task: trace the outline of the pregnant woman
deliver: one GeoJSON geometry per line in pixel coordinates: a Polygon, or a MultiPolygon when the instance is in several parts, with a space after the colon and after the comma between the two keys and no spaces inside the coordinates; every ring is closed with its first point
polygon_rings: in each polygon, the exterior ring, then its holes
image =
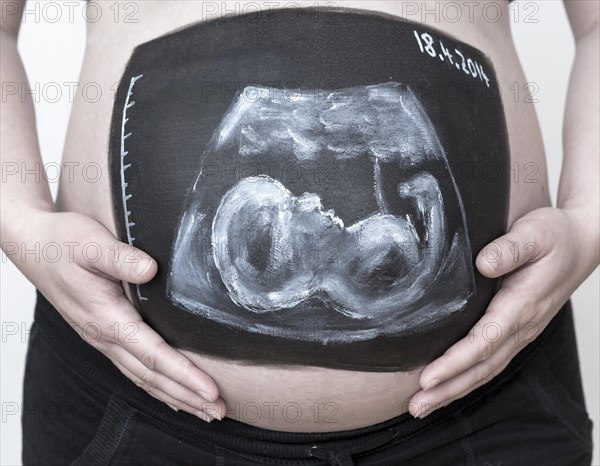
{"type": "MultiPolygon", "coordinates": [[[[508,2],[343,2],[337,6],[238,2],[232,5],[188,1],[124,3],[119,21],[107,15],[88,25],[88,40],[80,81],[97,83],[105,92],[99,100],[76,99],[62,163],[99,169],[93,183],[87,170],[62,179],[55,205],[46,185],[7,175],[2,187],[3,249],[39,290],[27,360],[23,414],[23,464],[102,464],[253,465],[590,464],[592,447],[591,429],[582,390],[569,296],[598,264],[597,58],[598,6],[595,2],[567,2],[566,6],[578,44],[566,112],[565,156],[557,208],[551,207],[542,142],[533,106],[507,98],[511,84],[526,82],[510,36],[508,2]],[[59,260],[32,262],[16,247],[55,243],[63,252],[59,260]]],[[[2,125],[2,163],[34,165],[39,158],[31,103],[7,97],[2,125]]],[[[21,10],[17,7],[3,26],[2,82],[26,80],[15,46],[21,10]]]]}

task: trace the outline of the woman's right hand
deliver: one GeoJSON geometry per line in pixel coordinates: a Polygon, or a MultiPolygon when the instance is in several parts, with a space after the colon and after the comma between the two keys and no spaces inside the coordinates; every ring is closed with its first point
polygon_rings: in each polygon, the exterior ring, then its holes
{"type": "Polygon", "coordinates": [[[224,417],[226,408],[224,401],[220,398],[216,383],[180,352],[171,346],[145,322],[124,294],[120,281],[138,284],[149,282],[157,272],[157,264],[149,255],[134,247],[118,241],[104,226],[89,217],[76,213],[61,213],[37,211],[27,223],[27,231],[20,231],[18,253],[6,253],[27,278],[35,285],[85,341],[109,358],[123,374],[151,395],[178,410],[189,412],[208,422],[224,417]],[[23,249],[39,251],[39,254],[20,254],[23,249]]]}

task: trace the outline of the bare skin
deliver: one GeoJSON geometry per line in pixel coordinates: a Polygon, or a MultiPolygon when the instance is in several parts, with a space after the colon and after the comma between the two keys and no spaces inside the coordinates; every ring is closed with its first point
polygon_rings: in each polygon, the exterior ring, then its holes
{"type": "MultiPolygon", "coordinates": [[[[123,372],[151,394],[177,408],[194,413],[206,420],[227,416],[268,429],[285,431],[343,431],[380,422],[406,412],[411,400],[418,405],[444,403],[463,395],[497,374],[525,344],[522,342],[500,353],[476,340],[466,351],[453,351],[423,371],[391,373],[340,371],[316,367],[268,367],[226,362],[189,351],[179,351],[162,344],[162,338],[146,327],[124,297],[119,281],[146,282],[156,273],[156,263],[141,263],[147,257],[140,252],[136,256],[142,269],[150,267],[139,276],[131,264],[87,264],[82,259],[75,270],[73,264],[32,264],[11,257],[22,271],[70,321],[138,322],[141,329],[136,347],[120,341],[101,341],[95,346],[110,357],[123,372]],[[445,380],[432,391],[422,391],[436,377],[445,380]],[[263,414],[257,417],[256,404],[263,414]]],[[[460,22],[446,22],[443,15],[425,15],[426,23],[479,49],[493,61],[502,92],[510,140],[511,164],[519,173],[510,190],[509,228],[530,213],[520,224],[539,231],[547,220],[560,239],[536,238],[544,251],[562,247],[570,234],[577,240],[569,243],[580,260],[575,276],[553,296],[553,303],[537,308],[536,318],[542,329],[570,294],[598,265],[597,228],[584,226],[590,218],[597,219],[598,206],[588,202],[595,194],[597,203],[597,178],[582,173],[598,172],[597,136],[593,136],[593,106],[588,112],[591,129],[575,122],[586,106],[576,84],[590,86],[598,76],[597,60],[591,71],[573,78],[570,114],[566,118],[565,161],[558,209],[551,208],[546,170],[546,160],[534,105],[521,100],[516,103],[509,89],[515,82],[521,87],[527,82],[512,42],[508,1],[480,2],[471,13],[468,6],[463,8],[460,22]],[[486,21],[482,10],[485,3],[495,3],[503,13],[499,22],[486,21]],[[523,183],[526,164],[536,169],[533,183],[523,183]],[[571,244],[587,245],[584,253],[571,244]],[[566,223],[578,225],[576,235],[566,223]]],[[[136,23],[115,22],[110,14],[95,23],[88,23],[87,46],[79,83],[97,82],[104,91],[103,97],[94,103],[82,99],[80,92],[73,106],[62,162],[99,164],[103,175],[93,184],[76,172],[73,180],[61,179],[59,195],[55,206],[44,183],[7,183],[2,188],[2,219],[15,219],[2,229],[3,241],[90,241],[93,238],[108,249],[115,243],[115,219],[113,219],[107,161],[113,92],[133,47],[184,25],[227,13],[219,8],[207,10],[202,1],[170,1],[168,8],[160,1],[137,2],[136,23]]],[[[6,105],[15,116],[2,124],[2,160],[32,163],[39,158],[31,105],[10,101],[6,105]]],[[[578,41],[579,67],[593,62],[596,2],[573,2],[567,9],[578,41]]],[[[3,25],[2,81],[24,81],[15,43],[19,20],[3,25]]],[[[402,1],[337,1],[338,6],[380,11],[399,16],[408,11],[402,1]]],[[[524,264],[500,263],[495,270],[480,257],[476,265],[487,276],[501,276],[524,264]]],[[[419,12],[406,18],[421,22],[421,9],[435,11],[436,2],[419,2],[419,12]]],[[[500,294],[509,305],[524,300],[517,292],[500,294]]],[[[522,227],[511,232],[524,243],[528,238],[522,227]]],[[[569,265],[566,258],[553,259],[557,269],[569,265]]],[[[509,257],[507,238],[498,242],[509,257]]],[[[529,296],[526,302],[536,304],[542,296],[529,296]]],[[[243,12],[245,2],[233,2],[243,12]]]]}

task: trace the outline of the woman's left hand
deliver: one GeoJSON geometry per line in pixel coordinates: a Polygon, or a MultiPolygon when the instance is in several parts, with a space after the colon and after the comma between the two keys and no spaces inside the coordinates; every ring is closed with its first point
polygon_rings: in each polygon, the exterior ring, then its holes
{"type": "Polygon", "coordinates": [[[420,377],[421,390],[414,394],[409,403],[410,414],[420,418],[466,395],[498,375],[521,350],[538,336],[555,316],[566,301],[598,264],[598,225],[586,223],[585,210],[571,210],[547,207],[534,210],[514,222],[509,232],[494,241],[481,250],[476,259],[476,266],[480,273],[489,278],[503,277],[501,286],[490,303],[485,313],[466,336],[453,345],[441,356],[425,367],[420,377]]]}

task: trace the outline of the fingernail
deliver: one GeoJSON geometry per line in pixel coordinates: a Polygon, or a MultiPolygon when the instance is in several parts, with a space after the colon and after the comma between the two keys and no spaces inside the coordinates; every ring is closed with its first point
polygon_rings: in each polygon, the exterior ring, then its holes
{"type": "Polygon", "coordinates": [[[220,421],[222,420],[222,416],[219,412],[219,408],[216,404],[212,403],[203,403],[203,405],[201,411],[203,412],[209,416],[216,419],[220,421]]]}
{"type": "Polygon", "coordinates": [[[212,422],[213,418],[209,416],[205,413],[201,411],[198,411],[194,414],[196,414],[196,416],[209,423],[212,422]]]}
{"type": "Polygon", "coordinates": [[[178,411],[180,410],[175,406],[169,403],[166,403],[170,408],[177,412],[178,411]]]}
{"type": "Polygon", "coordinates": [[[427,390],[434,387],[440,383],[440,379],[438,378],[434,378],[425,386],[424,390],[427,390]]]}
{"type": "Polygon", "coordinates": [[[136,265],[135,270],[139,277],[143,276],[148,270],[149,270],[152,265],[153,261],[153,259],[144,258],[139,261],[136,265]]]}
{"type": "Polygon", "coordinates": [[[434,411],[430,410],[428,411],[421,411],[420,415],[418,416],[420,420],[421,419],[422,419],[429,415],[429,414],[434,411]]]}
{"type": "Polygon", "coordinates": [[[409,411],[413,418],[418,418],[418,408],[414,407],[416,406],[411,406],[410,408],[409,406],[409,411]]]}
{"type": "Polygon", "coordinates": [[[198,394],[205,399],[211,402],[211,403],[215,401],[210,397],[209,396],[206,392],[199,390],[201,391],[197,391],[198,394]]]}

